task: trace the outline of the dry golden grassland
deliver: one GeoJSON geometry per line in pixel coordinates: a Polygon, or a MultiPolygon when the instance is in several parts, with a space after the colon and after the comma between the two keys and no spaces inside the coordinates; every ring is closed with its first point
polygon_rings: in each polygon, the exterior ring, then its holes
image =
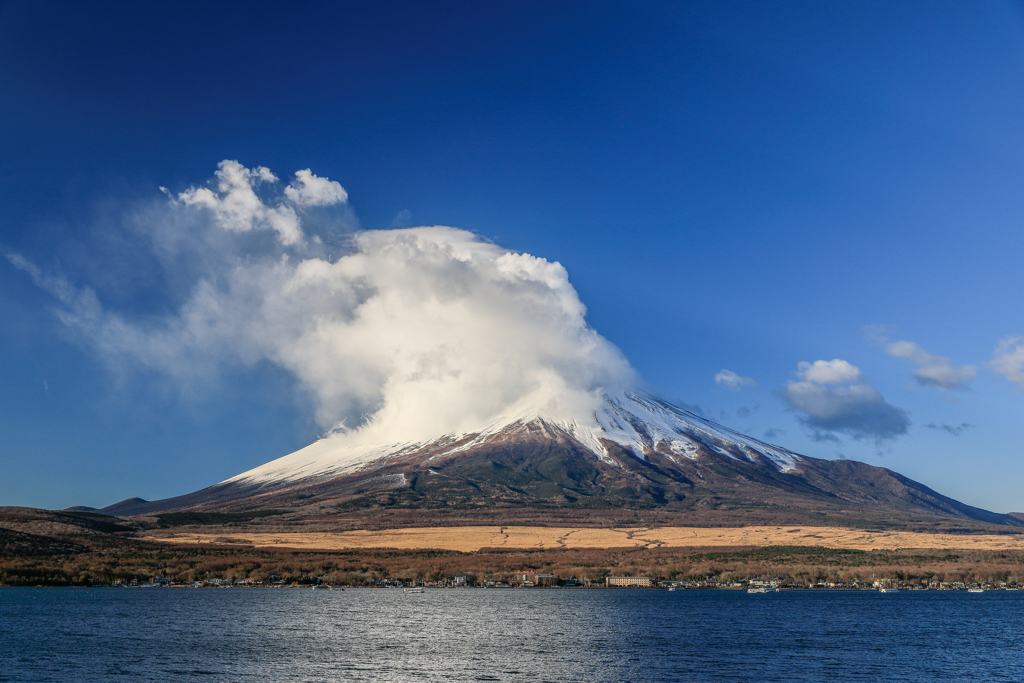
{"type": "Polygon", "coordinates": [[[244,545],[259,548],[291,548],[305,550],[338,550],[384,548],[411,550],[433,549],[472,552],[487,548],[552,550],[639,547],[651,548],[796,546],[872,550],[909,549],[1024,550],[1024,535],[973,535],[864,530],[834,527],[753,526],[737,528],[646,527],[601,529],[597,528],[498,526],[461,526],[327,532],[254,532],[233,529],[207,532],[181,531],[152,532],[144,540],[186,544],[244,545]]]}
{"type": "Polygon", "coordinates": [[[476,581],[509,581],[522,569],[542,570],[559,578],[601,583],[608,575],[647,576],[655,580],[700,580],[714,576],[725,582],[753,577],[782,577],[796,585],[825,581],[842,582],[889,579],[916,585],[931,582],[1002,582],[1024,586],[1024,535],[1017,529],[976,526],[966,528],[945,520],[923,520],[912,530],[891,523],[855,528],[808,524],[687,527],[652,519],[653,514],[615,511],[555,521],[541,511],[527,511],[543,523],[516,521],[515,525],[451,524],[468,520],[460,516],[411,514],[313,518],[286,514],[174,513],[152,518],[114,519],[102,515],[0,507],[0,586],[89,585],[148,580],[156,574],[182,584],[215,579],[309,584],[321,580],[344,585],[372,586],[391,580],[439,581],[466,575],[476,581]]]}

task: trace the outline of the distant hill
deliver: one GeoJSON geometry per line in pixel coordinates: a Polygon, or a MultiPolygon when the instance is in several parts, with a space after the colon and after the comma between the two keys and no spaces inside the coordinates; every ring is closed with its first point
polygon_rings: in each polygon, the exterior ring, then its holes
{"type": "Polygon", "coordinates": [[[139,514],[135,511],[145,507],[150,502],[138,497],[133,497],[105,507],[98,510],[101,514],[116,515],[130,515],[139,514]]]}

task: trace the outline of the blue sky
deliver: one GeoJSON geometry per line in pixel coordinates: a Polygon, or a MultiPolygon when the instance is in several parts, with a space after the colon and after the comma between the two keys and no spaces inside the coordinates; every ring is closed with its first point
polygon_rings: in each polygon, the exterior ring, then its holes
{"type": "MultiPolygon", "coordinates": [[[[158,273],[135,228],[166,196],[206,183],[224,158],[269,168],[282,178],[307,168],[344,186],[349,203],[338,230],[442,224],[468,229],[505,247],[561,262],[588,310],[588,322],[621,349],[656,393],[692,406],[723,423],[809,455],[857,459],[891,468],[965,502],[999,511],[1024,510],[1024,387],[1016,337],[1024,335],[1021,298],[1024,192],[1024,10],[1016,3],[535,3],[242,5],[103,3],[4,2],[0,8],[0,245],[50,275],[93,290],[106,307],[138,321],[164,314],[177,301],[175,273],[158,273]]],[[[225,368],[209,382],[184,386],[160,372],[117,369],[55,315],[55,299],[10,259],[0,260],[0,503],[33,506],[104,505],[135,494],[150,499],[192,491],[305,445],[322,431],[289,373],[269,363],[225,368]]]]}

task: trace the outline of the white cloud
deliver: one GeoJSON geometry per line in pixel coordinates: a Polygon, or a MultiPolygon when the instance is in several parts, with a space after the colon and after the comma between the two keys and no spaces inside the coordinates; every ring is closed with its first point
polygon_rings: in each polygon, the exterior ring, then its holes
{"type": "Polygon", "coordinates": [[[995,349],[992,360],[989,364],[994,370],[1010,381],[1024,385],[1024,339],[1017,337],[1010,337],[1000,341],[995,349]]]}
{"type": "Polygon", "coordinates": [[[296,182],[284,188],[285,198],[275,205],[266,204],[256,193],[256,188],[263,183],[277,183],[277,177],[262,165],[250,170],[234,160],[224,160],[217,166],[217,192],[205,187],[193,187],[179,194],[178,200],[186,206],[202,208],[212,212],[216,225],[225,230],[235,232],[246,232],[262,229],[274,229],[283,245],[289,246],[299,244],[303,238],[301,223],[295,208],[344,204],[348,195],[339,183],[313,175],[308,169],[296,172],[296,182]]]}
{"type": "Polygon", "coordinates": [[[808,382],[824,384],[840,384],[857,381],[861,376],[860,370],[846,361],[838,358],[831,361],[819,360],[812,363],[802,362],[798,364],[798,377],[808,382]]]}
{"type": "Polygon", "coordinates": [[[356,233],[341,254],[332,254],[316,239],[293,244],[267,218],[268,205],[254,196],[253,185],[272,180],[269,170],[248,170],[228,160],[220,165],[218,193],[193,188],[168,204],[158,233],[179,252],[167,265],[189,262],[187,293],[162,317],[137,317],[106,309],[92,291],[47,275],[19,256],[8,257],[59,299],[61,320],[84,335],[111,364],[130,363],[162,371],[185,382],[227,365],[269,362],[288,371],[313,400],[320,425],[345,431],[353,442],[403,441],[481,427],[497,415],[536,412],[578,414],[598,402],[604,390],[614,391],[634,384],[635,374],[620,351],[586,324],[584,307],[560,263],[509,251],[466,231],[441,226],[356,233]],[[277,229],[281,238],[271,251],[240,253],[237,243],[221,247],[226,236],[238,243],[238,232],[261,227],[277,229]],[[193,244],[197,258],[180,257],[183,243],[193,244]],[[223,258],[208,257],[210,248],[226,249],[223,258]],[[190,206],[210,208],[213,214],[196,214],[190,206]],[[204,231],[221,237],[204,241],[204,231]],[[165,232],[177,231],[177,242],[165,232]]]}
{"type": "Polygon", "coordinates": [[[323,206],[346,203],[348,197],[347,193],[338,182],[316,176],[308,169],[295,172],[296,181],[285,188],[284,193],[294,204],[301,207],[310,206],[323,206]]]}
{"type": "Polygon", "coordinates": [[[869,385],[861,381],[862,376],[860,370],[844,360],[836,359],[829,361],[802,362],[798,364],[800,381],[789,381],[783,390],[782,396],[789,406],[800,413],[800,420],[818,440],[836,440],[835,433],[843,433],[856,438],[869,438],[878,441],[893,439],[907,432],[910,422],[905,411],[887,403],[882,395],[869,385]],[[850,386],[832,386],[847,383],[850,386]]]}
{"type": "Polygon", "coordinates": [[[731,389],[738,390],[745,386],[753,386],[757,384],[752,378],[741,376],[734,372],[726,369],[723,369],[715,375],[715,382],[720,385],[731,389]]]}
{"type": "Polygon", "coordinates": [[[5,255],[13,266],[28,273],[36,285],[56,298],[64,306],[56,311],[63,319],[72,314],[78,319],[93,321],[100,318],[103,312],[98,300],[93,291],[87,288],[77,289],[62,276],[44,273],[42,270],[19,254],[10,253],[5,255]]]}
{"type": "Polygon", "coordinates": [[[970,383],[976,378],[976,368],[972,366],[957,366],[950,359],[933,355],[915,343],[908,341],[897,341],[886,344],[885,349],[888,354],[895,357],[908,359],[918,364],[918,368],[913,373],[916,381],[923,386],[944,389],[966,389],[970,383]]]}

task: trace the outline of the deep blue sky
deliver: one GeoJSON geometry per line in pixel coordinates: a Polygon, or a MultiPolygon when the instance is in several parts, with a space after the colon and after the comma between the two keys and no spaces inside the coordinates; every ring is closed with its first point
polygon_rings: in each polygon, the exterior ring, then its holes
{"type": "MultiPolygon", "coordinates": [[[[562,262],[587,306],[591,324],[623,350],[654,390],[728,424],[810,455],[851,458],[887,466],[968,503],[1000,511],[1024,510],[1024,398],[1009,366],[990,367],[998,342],[1024,333],[1021,290],[1024,234],[1024,10],[1016,3],[364,3],[360,4],[62,3],[0,2],[0,247],[96,291],[106,305],[138,317],[160,311],[167,298],[114,226],[133,208],[208,180],[222,158],[268,167],[283,177],[305,168],[343,184],[363,228],[400,224],[461,226],[515,249],[562,262]],[[854,365],[903,427],[879,431],[864,412],[819,419],[793,394],[799,363],[834,359],[854,365]],[[937,365],[960,373],[962,381],[922,382],[912,372],[937,365]],[[885,345],[909,340],[930,356],[895,357],[885,345]],[[733,389],[714,379],[723,368],[755,381],[733,389]]],[[[44,506],[104,505],[135,494],[150,499],[189,492],[301,447],[318,432],[284,372],[263,366],[227,375],[215,386],[184,391],[158,376],[114,374],[55,317],[51,297],[4,259],[0,267],[0,504],[44,506]]],[[[849,385],[818,383],[825,394],[849,385]]]]}

